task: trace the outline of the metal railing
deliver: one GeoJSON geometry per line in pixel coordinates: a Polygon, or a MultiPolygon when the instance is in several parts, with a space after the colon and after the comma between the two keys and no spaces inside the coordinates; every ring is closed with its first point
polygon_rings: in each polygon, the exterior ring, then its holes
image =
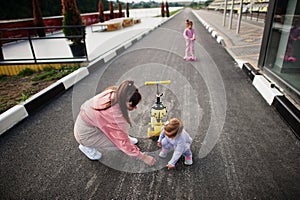
{"type": "MultiPolygon", "coordinates": [[[[13,42],[28,42],[30,46],[30,50],[31,52],[32,58],[9,59],[5,59],[4,56],[0,57],[0,64],[12,64],[16,63],[20,64],[23,60],[24,63],[45,63],[49,62],[53,63],[55,60],[60,61],[72,61],[79,62],[88,61],[88,57],[86,45],[86,41],[85,26],[81,25],[82,26],[56,26],[38,27],[16,28],[4,28],[0,29],[0,54],[3,53],[1,44],[5,44],[8,45],[13,42]],[[36,53],[36,49],[34,48],[33,41],[36,40],[57,40],[60,39],[64,39],[72,41],[73,40],[77,40],[81,41],[79,48],[81,52],[77,53],[73,53],[73,57],[45,57],[41,58],[41,57],[37,58],[36,53]],[[60,36],[52,36],[55,34],[51,33],[51,37],[46,36],[38,37],[38,30],[43,30],[46,32],[46,30],[58,30],[62,31],[64,29],[80,29],[80,35],[60,36]],[[24,32],[24,31],[28,32],[26,37],[2,37],[10,34],[4,34],[12,31],[16,31],[14,32],[20,31],[24,32]]],[[[73,43],[74,46],[77,43],[73,43]]],[[[48,33],[52,31],[47,31],[48,33]]]]}

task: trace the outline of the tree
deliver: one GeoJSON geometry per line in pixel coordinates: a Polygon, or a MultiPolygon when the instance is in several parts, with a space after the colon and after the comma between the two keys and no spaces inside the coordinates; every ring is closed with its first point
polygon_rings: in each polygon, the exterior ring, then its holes
{"type": "Polygon", "coordinates": [[[215,0],[208,0],[204,2],[205,6],[206,7],[215,0]]]}
{"type": "Polygon", "coordinates": [[[114,19],[114,12],[113,3],[114,2],[110,1],[110,7],[109,5],[110,9],[110,19],[114,19]]]}
{"type": "Polygon", "coordinates": [[[170,16],[169,11],[169,6],[167,0],[166,3],[166,16],[169,17],[170,16]]]}
{"type": "MultiPolygon", "coordinates": [[[[63,26],[82,26],[83,24],[82,17],[81,19],[80,13],[77,7],[76,0],[62,0],[62,12],[64,17],[63,20],[63,26]]],[[[80,44],[83,38],[77,38],[67,37],[70,36],[81,36],[85,34],[83,27],[64,27],[63,30],[63,32],[67,38],[73,42],[73,43],[80,44]]]]}
{"type": "Polygon", "coordinates": [[[70,45],[71,50],[74,57],[79,56],[85,56],[86,54],[86,49],[85,44],[81,41],[84,39],[85,35],[85,30],[83,24],[82,17],[81,19],[80,13],[77,7],[76,0],[62,0],[62,4],[63,20],[63,32],[68,39],[73,42],[70,45]]]}
{"type": "MultiPolygon", "coordinates": [[[[39,5],[39,1],[37,0],[32,0],[32,8],[33,12],[34,24],[36,27],[43,27],[45,26],[44,23],[42,16],[42,13],[39,5]]],[[[40,29],[40,28],[36,30],[39,37],[45,37],[46,33],[45,35],[45,29],[40,29]]]]}
{"type": "Polygon", "coordinates": [[[161,16],[164,17],[165,17],[164,4],[163,0],[161,6],[161,16]]]}
{"type": "Polygon", "coordinates": [[[123,17],[122,12],[122,7],[120,1],[118,3],[118,9],[119,13],[118,16],[119,18],[123,17]]]}
{"type": "Polygon", "coordinates": [[[127,1],[126,6],[126,16],[129,17],[129,5],[127,1]]]}
{"type": "Polygon", "coordinates": [[[102,0],[99,0],[98,5],[99,19],[100,22],[104,22],[104,19],[103,6],[102,0]]]}

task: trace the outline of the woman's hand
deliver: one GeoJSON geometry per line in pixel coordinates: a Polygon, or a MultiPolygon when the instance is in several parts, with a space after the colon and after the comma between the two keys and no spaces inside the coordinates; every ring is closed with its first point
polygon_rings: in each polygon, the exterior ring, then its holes
{"type": "Polygon", "coordinates": [[[153,157],[146,154],[143,154],[143,156],[141,160],[145,163],[150,166],[153,166],[154,165],[156,161],[153,157]]]}
{"type": "Polygon", "coordinates": [[[169,170],[171,170],[172,169],[176,167],[170,164],[167,164],[168,171],[169,170]]]}

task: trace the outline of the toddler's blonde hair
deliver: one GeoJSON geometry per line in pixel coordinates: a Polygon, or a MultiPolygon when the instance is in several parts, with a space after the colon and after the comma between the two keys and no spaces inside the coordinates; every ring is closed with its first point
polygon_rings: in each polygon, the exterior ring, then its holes
{"type": "Polygon", "coordinates": [[[177,118],[173,118],[171,119],[167,122],[166,123],[164,127],[164,130],[169,133],[173,132],[175,133],[171,135],[175,137],[176,135],[181,133],[183,129],[183,124],[181,120],[177,118]]]}

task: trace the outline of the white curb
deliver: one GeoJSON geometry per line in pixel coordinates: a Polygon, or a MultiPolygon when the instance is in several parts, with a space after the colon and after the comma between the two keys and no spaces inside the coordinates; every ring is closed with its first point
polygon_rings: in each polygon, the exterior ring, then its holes
{"type": "Polygon", "coordinates": [[[212,31],[211,35],[212,35],[213,38],[215,38],[217,34],[217,32],[216,31],[212,31]]]}
{"type": "Polygon", "coordinates": [[[246,61],[238,59],[235,59],[235,60],[238,64],[240,68],[241,70],[243,66],[243,65],[248,62],[246,62],[246,61]]]}
{"type": "Polygon", "coordinates": [[[114,51],[111,51],[107,53],[103,56],[104,60],[105,63],[109,61],[116,56],[117,56],[117,55],[116,51],[112,50],[114,51]]]}
{"type": "Polygon", "coordinates": [[[132,44],[132,42],[130,41],[124,44],[124,49],[125,49],[129,48],[132,44]]]}
{"type": "Polygon", "coordinates": [[[6,131],[28,116],[28,114],[24,106],[22,105],[16,105],[0,115],[0,135],[1,135],[6,131]]]}
{"type": "Polygon", "coordinates": [[[225,40],[222,38],[224,37],[219,36],[217,36],[217,42],[220,43],[225,40]]]}
{"type": "Polygon", "coordinates": [[[60,84],[57,80],[56,82],[52,84],[46,88],[35,94],[27,99],[25,102],[24,102],[20,104],[24,105],[36,99],[41,96],[45,93],[46,93],[51,90],[53,89],[51,88],[53,88],[60,84]]]}
{"type": "Polygon", "coordinates": [[[271,83],[262,75],[256,75],[252,83],[254,86],[267,102],[270,105],[272,105],[273,101],[276,96],[282,96],[284,95],[275,88],[272,88],[271,83]]]}
{"type": "Polygon", "coordinates": [[[86,67],[82,67],[80,68],[68,75],[62,78],[57,82],[59,82],[63,83],[63,84],[66,90],[67,89],[71,87],[85,77],[89,75],[89,72],[87,68],[86,67]]]}

